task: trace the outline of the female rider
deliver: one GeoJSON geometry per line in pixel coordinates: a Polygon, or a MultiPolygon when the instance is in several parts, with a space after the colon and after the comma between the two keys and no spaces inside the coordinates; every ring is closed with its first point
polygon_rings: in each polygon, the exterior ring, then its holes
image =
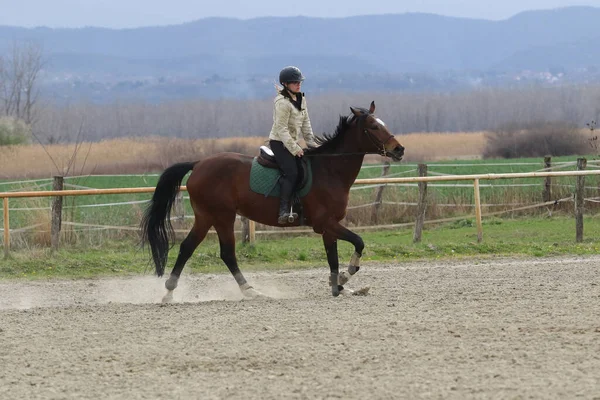
{"type": "Polygon", "coordinates": [[[278,220],[278,224],[285,224],[297,218],[297,214],[292,212],[290,206],[291,198],[296,182],[300,165],[300,159],[304,154],[303,150],[298,143],[301,133],[308,147],[316,147],[315,141],[308,113],[304,93],[300,92],[302,82],[305,78],[300,70],[292,65],[282,69],[279,75],[279,81],[283,87],[278,93],[274,100],[273,126],[269,136],[270,147],[282,172],[281,194],[278,220]]]}

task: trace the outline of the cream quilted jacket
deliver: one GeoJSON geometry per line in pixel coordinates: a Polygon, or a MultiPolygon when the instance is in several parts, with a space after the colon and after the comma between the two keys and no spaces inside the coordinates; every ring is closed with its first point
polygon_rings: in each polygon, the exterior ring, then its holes
{"type": "Polygon", "coordinates": [[[300,111],[292,102],[291,99],[280,93],[275,98],[274,103],[273,126],[269,136],[269,140],[274,140],[281,141],[294,157],[301,149],[298,143],[301,133],[307,145],[312,146],[316,146],[308,113],[306,103],[306,99],[303,97],[300,111]]]}

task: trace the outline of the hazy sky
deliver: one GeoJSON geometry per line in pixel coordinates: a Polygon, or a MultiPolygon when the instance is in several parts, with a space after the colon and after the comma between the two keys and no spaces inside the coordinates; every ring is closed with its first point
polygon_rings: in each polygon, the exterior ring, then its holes
{"type": "Polygon", "coordinates": [[[246,19],[263,16],[294,16],[298,15],[322,17],[343,17],[357,15],[414,12],[426,12],[444,15],[499,20],[507,18],[524,10],[547,9],[576,5],[586,5],[600,7],[600,0],[431,0],[228,0],[0,0],[0,25],[22,26],[31,27],[35,26],[66,27],[96,26],[116,28],[176,24],[213,16],[229,17],[246,19]]]}

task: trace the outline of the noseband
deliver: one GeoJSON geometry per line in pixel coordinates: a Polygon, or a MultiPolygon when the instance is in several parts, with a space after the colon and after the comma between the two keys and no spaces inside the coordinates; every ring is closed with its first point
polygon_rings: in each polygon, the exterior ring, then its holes
{"type": "Polygon", "coordinates": [[[378,139],[367,129],[364,129],[364,133],[366,133],[369,138],[374,145],[377,149],[380,145],[381,147],[381,151],[376,153],[378,154],[387,157],[387,152],[386,147],[385,147],[388,142],[395,137],[394,135],[390,135],[386,140],[382,142],[378,139]]]}

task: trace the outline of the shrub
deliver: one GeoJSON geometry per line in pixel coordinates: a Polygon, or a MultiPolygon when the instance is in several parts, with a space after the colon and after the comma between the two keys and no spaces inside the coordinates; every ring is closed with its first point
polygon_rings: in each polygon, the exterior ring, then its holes
{"type": "Polygon", "coordinates": [[[554,122],[544,121],[535,123],[521,124],[511,124],[505,125],[489,133],[486,137],[486,146],[483,153],[483,158],[492,158],[497,157],[504,158],[537,157],[548,155],[554,156],[577,155],[586,154],[589,150],[589,146],[580,130],[573,124],[565,122],[554,122]]]}
{"type": "Polygon", "coordinates": [[[0,117],[0,146],[12,145],[29,143],[31,138],[31,127],[26,124],[23,121],[8,117],[0,117]]]}

